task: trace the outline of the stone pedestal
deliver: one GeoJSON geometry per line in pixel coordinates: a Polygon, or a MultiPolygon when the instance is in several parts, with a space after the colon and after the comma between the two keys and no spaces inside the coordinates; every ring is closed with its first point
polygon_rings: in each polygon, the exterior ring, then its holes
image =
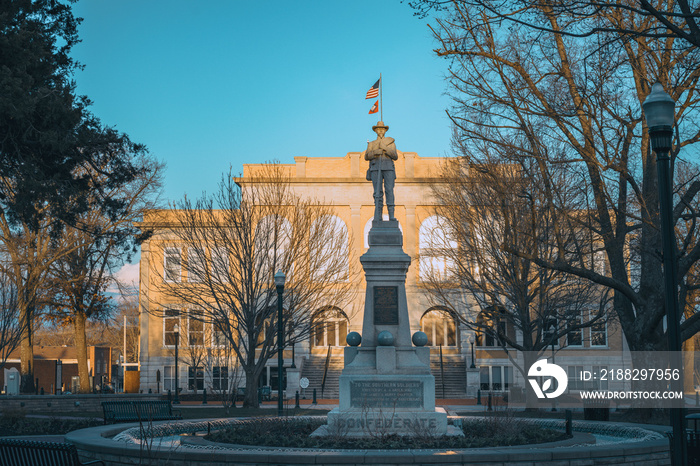
{"type": "Polygon", "coordinates": [[[361,346],[345,348],[345,366],[339,381],[339,407],[328,414],[327,433],[361,436],[394,433],[411,435],[429,433],[440,435],[448,433],[446,411],[435,407],[435,380],[431,373],[429,348],[412,346],[405,288],[406,275],[411,259],[402,249],[403,239],[397,221],[375,221],[368,235],[369,250],[360,258],[367,282],[361,346]]]}
{"type": "Polygon", "coordinates": [[[480,373],[479,368],[468,368],[466,373],[467,391],[467,396],[476,398],[479,387],[480,381],[480,373]]]}
{"type": "Polygon", "coordinates": [[[287,388],[285,392],[287,399],[291,399],[295,398],[296,393],[298,390],[301,394],[301,389],[299,385],[300,377],[300,370],[297,368],[286,368],[287,388]]]}

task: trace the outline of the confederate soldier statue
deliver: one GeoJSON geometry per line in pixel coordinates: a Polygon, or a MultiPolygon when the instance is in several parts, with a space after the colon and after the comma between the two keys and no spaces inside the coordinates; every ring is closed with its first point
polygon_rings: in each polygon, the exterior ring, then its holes
{"type": "Polygon", "coordinates": [[[367,179],[372,181],[374,190],[375,212],[374,218],[377,222],[382,220],[383,202],[383,196],[386,195],[386,203],[390,220],[395,220],[394,213],[395,209],[394,192],[394,185],[396,177],[395,173],[394,160],[397,160],[398,156],[393,137],[384,137],[389,127],[384,125],[383,121],[379,121],[372,129],[377,133],[377,139],[368,143],[367,149],[365,153],[365,160],[370,161],[369,169],[367,175],[367,179]]]}

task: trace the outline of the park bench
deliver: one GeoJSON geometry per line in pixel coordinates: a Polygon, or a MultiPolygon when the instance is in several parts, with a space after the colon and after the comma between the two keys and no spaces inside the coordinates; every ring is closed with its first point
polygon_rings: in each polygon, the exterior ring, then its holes
{"type": "Polygon", "coordinates": [[[588,399],[583,401],[584,420],[605,421],[609,421],[610,411],[610,401],[605,399],[600,399],[590,400],[588,399]]]}
{"type": "Polygon", "coordinates": [[[103,461],[97,460],[84,463],[80,462],[75,445],[65,443],[45,442],[32,441],[17,439],[0,438],[0,464],[4,465],[21,466],[69,466],[104,465],[103,461]]]}
{"type": "Polygon", "coordinates": [[[110,401],[102,402],[104,417],[104,423],[132,422],[173,420],[183,419],[180,412],[173,412],[172,406],[170,402],[166,400],[134,401],[110,401]]]}

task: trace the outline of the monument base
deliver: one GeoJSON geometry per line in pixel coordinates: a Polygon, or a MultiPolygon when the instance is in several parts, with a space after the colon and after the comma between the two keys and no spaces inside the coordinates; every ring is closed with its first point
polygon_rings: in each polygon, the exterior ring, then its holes
{"type": "Polygon", "coordinates": [[[335,407],[328,415],[328,423],[318,428],[310,436],[359,437],[379,437],[392,434],[419,436],[440,436],[444,435],[457,436],[464,436],[463,430],[447,424],[447,414],[443,408],[437,408],[433,411],[414,411],[396,410],[380,408],[356,409],[341,411],[335,407]]]}

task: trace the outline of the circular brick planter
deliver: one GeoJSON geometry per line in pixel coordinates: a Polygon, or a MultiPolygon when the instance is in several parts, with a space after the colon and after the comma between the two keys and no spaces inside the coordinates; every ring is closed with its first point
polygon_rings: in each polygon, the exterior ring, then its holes
{"type": "MultiPolygon", "coordinates": [[[[196,465],[313,465],[359,465],[374,464],[411,465],[423,464],[466,465],[477,463],[481,465],[518,465],[545,464],[567,465],[624,464],[669,465],[669,441],[653,430],[619,424],[604,424],[589,422],[574,422],[575,437],[566,441],[528,446],[502,447],[455,450],[326,450],[236,446],[209,442],[199,437],[187,437],[183,442],[183,447],[149,447],[129,442],[130,429],[139,428],[138,424],[111,425],[79,430],[66,434],[66,441],[76,445],[83,461],[99,459],[110,465],[131,465],[138,464],[187,466],[196,465]],[[594,438],[589,432],[608,434],[613,431],[632,437],[634,441],[601,445],[593,445],[594,438]],[[113,440],[117,434],[122,441],[113,440]]],[[[166,421],[152,424],[157,435],[206,430],[207,422],[222,424],[231,420],[199,421],[166,421]]],[[[563,429],[563,421],[537,420],[538,424],[563,429]]]]}

